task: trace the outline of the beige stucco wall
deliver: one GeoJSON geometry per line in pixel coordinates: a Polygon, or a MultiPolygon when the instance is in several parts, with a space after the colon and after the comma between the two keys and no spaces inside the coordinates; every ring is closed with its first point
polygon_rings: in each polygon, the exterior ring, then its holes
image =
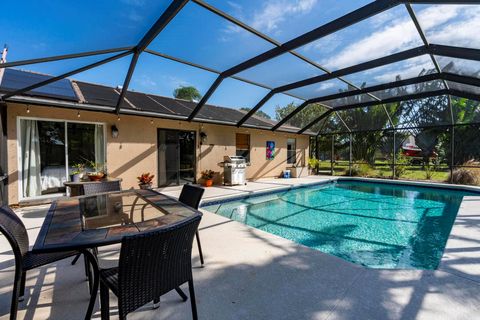
{"type": "Polygon", "coordinates": [[[223,169],[219,163],[223,161],[223,155],[235,155],[235,133],[250,133],[251,155],[251,165],[247,170],[247,179],[254,179],[279,176],[286,167],[287,147],[287,138],[296,138],[297,146],[297,161],[299,165],[307,165],[309,136],[281,133],[276,133],[266,130],[249,129],[226,126],[174,120],[153,119],[146,117],[122,115],[119,122],[116,115],[108,113],[80,111],[81,118],[77,118],[77,110],[50,107],[30,106],[27,114],[27,105],[8,103],[8,146],[9,204],[18,204],[19,186],[18,155],[17,142],[17,117],[26,117],[106,123],[106,144],[108,172],[110,176],[122,178],[122,188],[126,189],[137,186],[136,177],[143,172],[150,172],[157,175],[157,128],[167,128],[185,130],[193,130],[197,132],[197,179],[202,170],[209,169],[219,172],[215,183],[221,183],[223,169]],[[269,139],[276,142],[275,160],[266,161],[266,143],[269,139]],[[118,138],[111,138],[110,129],[115,123],[120,133],[118,138]],[[200,144],[199,134],[200,130],[208,134],[205,143],[200,144]]]}

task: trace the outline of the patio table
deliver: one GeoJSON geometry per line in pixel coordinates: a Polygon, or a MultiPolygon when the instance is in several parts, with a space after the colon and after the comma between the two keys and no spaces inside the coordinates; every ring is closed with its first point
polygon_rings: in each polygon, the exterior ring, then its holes
{"type": "Polygon", "coordinates": [[[77,250],[83,253],[92,267],[93,273],[93,280],[91,284],[91,296],[85,319],[90,319],[92,315],[99,284],[99,269],[96,257],[89,249],[120,243],[124,236],[166,227],[179,223],[196,215],[201,215],[201,212],[185,205],[173,198],[152,190],[130,190],[124,191],[57,200],[53,202],[48,212],[37,239],[32,250],[37,253],[42,253],[77,250]]]}

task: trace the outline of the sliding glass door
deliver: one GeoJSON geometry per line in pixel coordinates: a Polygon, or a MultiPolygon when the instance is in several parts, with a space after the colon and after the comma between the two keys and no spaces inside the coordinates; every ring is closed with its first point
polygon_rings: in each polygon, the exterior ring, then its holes
{"type": "Polygon", "coordinates": [[[65,192],[64,182],[69,181],[70,174],[74,171],[74,165],[83,164],[92,171],[94,166],[102,169],[105,165],[104,125],[100,124],[81,123],[73,122],[30,119],[20,119],[19,126],[20,139],[19,166],[21,170],[21,190],[22,198],[29,198],[55,194],[60,194],[65,192]]]}
{"type": "Polygon", "coordinates": [[[196,133],[193,131],[186,131],[163,129],[158,129],[158,186],[181,185],[195,182],[195,139],[196,133]]]}

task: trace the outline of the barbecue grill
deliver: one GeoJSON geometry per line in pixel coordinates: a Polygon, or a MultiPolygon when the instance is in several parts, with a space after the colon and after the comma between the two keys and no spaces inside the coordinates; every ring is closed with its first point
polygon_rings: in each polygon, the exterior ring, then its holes
{"type": "Polygon", "coordinates": [[[246,176],[245,178],[246,166],[247,166],[245,158],[241,156],[224,156],[224,160],[223,164],[224,170],[224,184],[232,186],[233,185],[239,185],[246,184],[246,176]]]}

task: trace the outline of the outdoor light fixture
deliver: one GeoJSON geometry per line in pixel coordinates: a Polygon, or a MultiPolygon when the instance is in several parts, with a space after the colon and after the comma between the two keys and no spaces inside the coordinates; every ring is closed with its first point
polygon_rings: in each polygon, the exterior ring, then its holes
{"type": "Polygon", "coordinates": [[[114,125],[112,125],[111,130],[112,139],[113,138],[117,138],[119,136],[119,132],[118,128],[114,125]]]}
{"type": "Polygon", "coordinates": [[[201,144],[205,143],[207,138],[207,134],[205,132],[201,131],[200,134],[200,138],[201,144]]]}
{"type": "Polygon", "coordinates": [[[30,113],[29,105],[27,105],[26,113],[30,113]]]}
{"type": "Polygon", "coordinates": [[[117,121],[120,121],[120,116],[118,116],[117,119],[117,121]]]}
{"type": "Polygon", "coordinates": [[[79,110],[77,113],[77,117],[80,118],[81,117],[80,112],[79,110]]]}

